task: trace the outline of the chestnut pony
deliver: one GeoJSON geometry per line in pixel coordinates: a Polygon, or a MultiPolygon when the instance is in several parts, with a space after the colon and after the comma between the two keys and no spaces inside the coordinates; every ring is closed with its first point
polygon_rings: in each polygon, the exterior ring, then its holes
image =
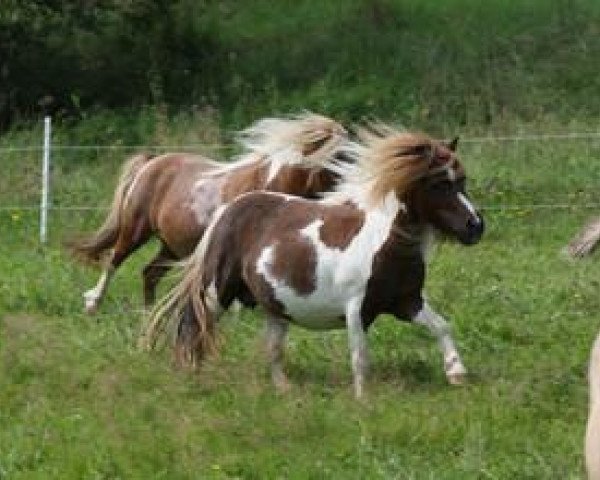
{"type": "Polygon", "coordinates": [[[428,305],[422,294],[425,276],[425,254],[432,235],[437,231],[466,245],[477,244],[484,231],[483,219],[468,199],[465,189],[465,172],[455,153],[456,141],[443,143],[423,134],[409,133],[379,125],[358,133],[362,143],[348,143],[346,153],[355,161],[339,165],[340,180],[336,190],[321,200],[309,200],[278,193],[256,192],[242,195],[216,213],[203,239],[185,265],[183,278],[150,319],[143,338],[146,346],[151,347],[163,331],[185,317],[192,317],[198,326],[194,354],[198,360],[206,349],[214,348],[215,327],[220,315],[236,299],[249,306],[260,305],[266,313],[268,348],[273,382],[276,388],[283,390],[289,388],[282,363],[285,338],[290,322],[313,330],[347,328],[356,397],[362,396],[367,360],[366,332],[379,314],[386,313],[427,327],[437,339],[443,354],[445,373],[450,384],[462,383],[466,374],[447,322],[428,305]]]}
{"type": "Polygon", "coordinates": [[[238,141],[245,151],[238,160],[227,164],[213,161],[201,156],[182,153],[168,153],[160,156],[138,155],[131,158],[123,167],[121,177],[116,188],[111,209],[104,223],[91,238],[71,245],[77,255],[89,261],[98,262],[108,256],[96,286],[84,293],[85,309],[94,313],[104,295],[112,275],[125,259],[154,235],[161,241],[160,251],[143,270],[144,298],[146,306],[154,302],[156,285],[169,269],[174,260],[182,259],[191,253],[202,236],[216,208],[229,202],[242,193],[257,190],[284,192],[314,199],[323,192],[331,189],[337,176],[327,168],[335,151],[346,139],[346,132],[341,125],[327,117],[308,112],[297,116],[286,118],[270,118],[261,120],[239,134],[238,141]]]}

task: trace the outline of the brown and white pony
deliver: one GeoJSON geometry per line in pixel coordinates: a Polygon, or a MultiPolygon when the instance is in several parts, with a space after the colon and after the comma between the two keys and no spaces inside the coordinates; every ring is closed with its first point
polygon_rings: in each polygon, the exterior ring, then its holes
{"type": "Polygon", "coordinates": [[[591,352],[589,367],[589,415],[587,425],[585,441],[585,456],[587,472],[589,480],[600,480],[600,333],[596,339],[591,352]]]}
{"type": "Polygon", "coordinates": [[[145,333],[146,346],[151,347],[163,330],[184,316],[191,316],[197,320],[196,359],[207,348],[214,347],[215,325],[220,315],[236,299],[249,306],[260,305],[267,314],[268,347],[273,381],[277,388],[285,390],[288,385],[282,364],[285,337],[290,322],[311,329],[347,328],[356,397],[362,395],[367,359],[366,331],[380,313],[385,313],[426,326],[438,340],[443,354],[445,372],[450,384],[462,383],[466,373],[446,321],[429,306],[422,294],[425,276],[425,251],[432,234],[437,231],[468,245],[478,242],[484,230],[483,220],[465,194],[465,173],[455,153],[456,140],[447,145],[422,134],[407,133],[379,126],[376,133],[364,131],[358,133],[364,144],[349,144],[347,152],[356,162],[340,166],[341,180],[335,192],[320,200],[308,200],[282,194],[262,192],[244,194],[218,212],[194,254],[187,260],[183,278],[150,320],[145,333]]]}
{"type": "Polygon", "coordinates": [[[109,258],[95,287],[83,293],[87,312],[95,312],[115,271],[128,256],[154,236],[161,240],[161,249],[143,271],[145,305],[153,303],[157,284],[169,269],[173,261],[184,258],[192,253],[218,207],[229,202],[242,193],[257,190],[266,190],[289,193],[308,198],[315,198],[324,192],[332,189],[337,175],[328,169],[334,153],[347,138],[346,130],[332,119],[312,113],[306,113],[295,117],[262,119],[239,134],[238,140],[246,152],[236,161],[228,164],[216,162],[201,156],[182,153],[168,153],[160,156],[136,155],[125,164],[115,192],[112,207],[103,225],[90,239],[71,245],[75,253],[89,261],[98,262],[108,253],[109,258]]]}

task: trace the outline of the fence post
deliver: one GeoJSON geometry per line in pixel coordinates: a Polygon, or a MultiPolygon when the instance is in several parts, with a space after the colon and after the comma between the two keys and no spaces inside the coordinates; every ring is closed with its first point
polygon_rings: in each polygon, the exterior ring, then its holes
{"type": "Polygon", "coordinates": [[[44,121],[43,159],[42,176],[42,190],[40,212],[40,242],[44,245],[47,241],[47,225],[49,201],[49,186],[50,164],[50,147],[51,125],[51,120],[50,116],[45,116],[44,121]]]}

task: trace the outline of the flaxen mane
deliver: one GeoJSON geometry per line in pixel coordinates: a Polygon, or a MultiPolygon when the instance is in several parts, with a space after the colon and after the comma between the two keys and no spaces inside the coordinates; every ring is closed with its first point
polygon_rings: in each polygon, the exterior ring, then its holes
{"type": "Polygon", "coordinates": [[[358,195],[370,205],[381,203],[388,194],[393,191],[401,198],[412,183],[432,173],[430,161],[435,147],[435,141],[427,135],[396,130],[389,126],[381,124],[375,124],[365,128],[358,129],[357,136],[360,142],[348,143],[341,151],[354,161],[346,164],[338,164],[338,169],[341,179],[335,192],[325,195],[330,199],[343,201],[354,198],[358,195]]]}
{"type": "Polygon", "coordinates": [[[262,156],[270,158],[274,161],[282,161],[286,164],[305,163],[312,166],[319,167],[329,160],[341,143],[347,139],[347,132],[339,123],[327,117],[309,112],[287,118],[267,118],[261,120],[238,134],[237,140],[244,149],[262,156]]]}
{"type": "Polygon", "coordinates": [[[243,150],[236,160],[209,173],[214,176],[262,160],[258,165],[266,164],[271,166],[270,176],[274,177],[279,169],[284,166],[296,166],[301,165],[307,168],[328,168],[331,164],[332,157],[342,144],[347,141],[347,133],[342,125],[330,118],[309,112],[285,118],[268,118],[259,120],[249,127],[239,132],[236,136],[236,140],[243,150]]]}

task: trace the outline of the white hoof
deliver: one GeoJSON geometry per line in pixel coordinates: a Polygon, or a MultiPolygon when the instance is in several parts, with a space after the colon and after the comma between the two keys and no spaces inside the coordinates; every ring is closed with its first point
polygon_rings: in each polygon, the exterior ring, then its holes
{"type": "Polygon", "coordinates": [[[460,374],[447,374],[447,378],[448,382],[450,385],[459,386],[465,385],[467,382],[467,372],[460,374]]]}
{"type": "Polygon", "coordinates": [[[459,359],[454,359],[450,364],[446,364],[446,376],[448,381],[450,385],[463,385],[467,383],[467,371],[459,359]]]}
{"type": "Polygon", "coordinates": [[[275,389],[277,394],[282,395],[288,394],[291,389],[291,385],[289,381],[286,376],[278,376],[275,378],[273,378],[273,385],[275,389]]]}
{"type": "Polygon", "coordinates": [[[84,299],[84,308],[86,313],[91,314],[95,314],[97,310],[98,305],[98,301],[97,297],[89,292],[87,292],[83,295],[84,299]]]}

